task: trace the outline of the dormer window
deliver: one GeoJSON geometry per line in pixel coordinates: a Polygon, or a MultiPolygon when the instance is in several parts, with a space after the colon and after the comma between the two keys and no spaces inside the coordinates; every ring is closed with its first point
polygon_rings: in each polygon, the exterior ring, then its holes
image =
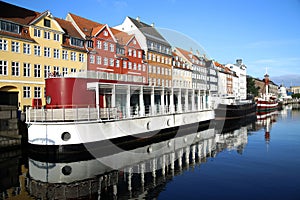
{"type": "Polygon", "coordinates": [[[20,31],[20,26],[16,24],[8,22],[0,21],[0,30],[14,33],[18,33],[19,35],[20,31]]]}
{"type": "Polygon", "coordinates": [[[87,47],[92,48],[93,48],[93,41],[89,40],[88,42],[87,40],[87,47]]]}
{"type": "Polygon", "coordinates": [[[104,31],[103,35],[104,33],[104,36],[108,36],[108,31],[104,31]]]}
{"type": "Polygon", "coordinates": [[[82,40],[75,38],[71,38],[71,45],[81,47],[83,47],[83,40],[82,40]]]}
{"type": "Polygon", "coordinates": [[[45,27],[49,27],[50,29],[51,25],[50,20],[46,19],[44,19],[44,25],[45,27]]]}

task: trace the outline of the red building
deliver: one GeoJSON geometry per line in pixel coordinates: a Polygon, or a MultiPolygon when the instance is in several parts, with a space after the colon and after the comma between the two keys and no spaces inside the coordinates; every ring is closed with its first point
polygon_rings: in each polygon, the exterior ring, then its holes
{"type": "Polygon", "coordinates": [[[97,71],[98,73],[97,78],[107,80],[114,82],[126,82],[138,84],[147,84],[147,66],[143,61],[144,53],[134,36],[118,30],[110,28],[107,24],[101,24],[69,13],[66,19],[72,23],[86,41],[86,47],[88,51],[87,60],[87,69],[91,71],[97,71]]]}

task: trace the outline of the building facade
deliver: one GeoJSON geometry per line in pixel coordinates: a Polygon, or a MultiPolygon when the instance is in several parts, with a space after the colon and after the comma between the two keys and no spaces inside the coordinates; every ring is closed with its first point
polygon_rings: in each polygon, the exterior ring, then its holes
{"type": "Polygon", "coordinates": [[[98,72],[97,77],[108,82],[123,82],[139,84],[147,84],[148,79],[147,66],[144,61],[144,52],[134,35],[130,35],[124,32],[112,28],[105,24],[101,24],[79,16],[69,13],[66,19],[71,22],[85,40],[86,47],[88,50],[88,54],[87,69],[90,71],[98,72]]]}
{"type": "Polygon", "coordinates": [[[0,22],[1,23],[0,30],[0,91],[5,94],[16,93],[17,102],[20,109],[24,110],[26,106],[31,106],[37,102],[45,104],[45,87],[44,79],[52,75],[63,75],[78,70],[86,70],[86,52],[83,46],[77,46],[67,42],[70,41],[65,37],[82,40],[79,34],[69,26],[63,23],[63,20],[58,20],[48,11],[40,13],[13,5],[4,2],[0,2],[1,7],[0,22]],[[38,102],[32,99],[40,99],[38,102]],[[66,36],[67,31],[70,35],[66,36]]]}
{"type": "Polygon", "coordinates": [[[150,25],[143,22],[141,22],[139,18],[135,19],[130,17],[126,17],[124,21],[121,25],[114,27],[114,28],[119,30],[124,31],[130,34],[135,34],[137,40],[140,44],[145,53],[145,57],[148,64],[148,81],[149,85],[157,86],[172,87],[172,58],[171,45],[163,38],[159,32],[155,29],[154,24],[150,25]]]}

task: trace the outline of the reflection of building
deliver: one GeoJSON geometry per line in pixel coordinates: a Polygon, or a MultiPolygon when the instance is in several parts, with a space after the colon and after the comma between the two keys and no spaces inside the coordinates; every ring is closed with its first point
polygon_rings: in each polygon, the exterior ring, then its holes
{"type": "Polygon", "coordinates": [[[85,70],[86,52],[84,46],[83,39],[71,24],[63,20],[56,18],[48,11],[40,13],[0,1],[1,8],[0,21],[1,25],[0,32],[0,91],[8,96],[13,93],[15,93],[14,99],[18,101],[6,102],[6,104],[15,104],[19,102],[21,110],[26,106],[32,105],[32,98],[42,99],[44,105],[44,79],[50,75],[64,75],[76,71],[85,70]]]}

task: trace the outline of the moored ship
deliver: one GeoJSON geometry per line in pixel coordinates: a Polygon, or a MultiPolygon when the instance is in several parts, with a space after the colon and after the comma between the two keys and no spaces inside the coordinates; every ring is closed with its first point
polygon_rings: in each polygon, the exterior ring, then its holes
{"type": "Polygon", "coordinates": [[[256,100],[257,108],[257,112],[260,116],[262,114],[271,112],[278,109],[278,104],[277,97],[276,97],[270,93],[269,92],[269,84],[270,80],[269,79],[269,75],[266,73],[264,77],[264,81],[265,85],[264,84],[265,93],[261,95],[263,96],[261,97],[256,100]]]}
{"type": "Polygon", "coordinates": [[[106,81],[97,76],[100,74],[91,70],[86,72],[81,72],[85,76],[63,77],[52,77],[45,80],[46,86],[46,106],[29,108],[26,114],[26,122],[28,125],[28,141],[32,148],[37,148],[46,146],[55,150],[71,150],[87,144],[95,145],[99,142],[112,139],[127,140],[134,136],[134,138],[145,138],[163,134],[170,131],[176,131],[180,132],[181,127],[190,126],[197,130],[199,126],[199,122],[209,124],[214,117],[214,113],[211,107],[209,93],[195,89],[139,85],[132,83],[125,83],[117,81],[106,81]]]}

